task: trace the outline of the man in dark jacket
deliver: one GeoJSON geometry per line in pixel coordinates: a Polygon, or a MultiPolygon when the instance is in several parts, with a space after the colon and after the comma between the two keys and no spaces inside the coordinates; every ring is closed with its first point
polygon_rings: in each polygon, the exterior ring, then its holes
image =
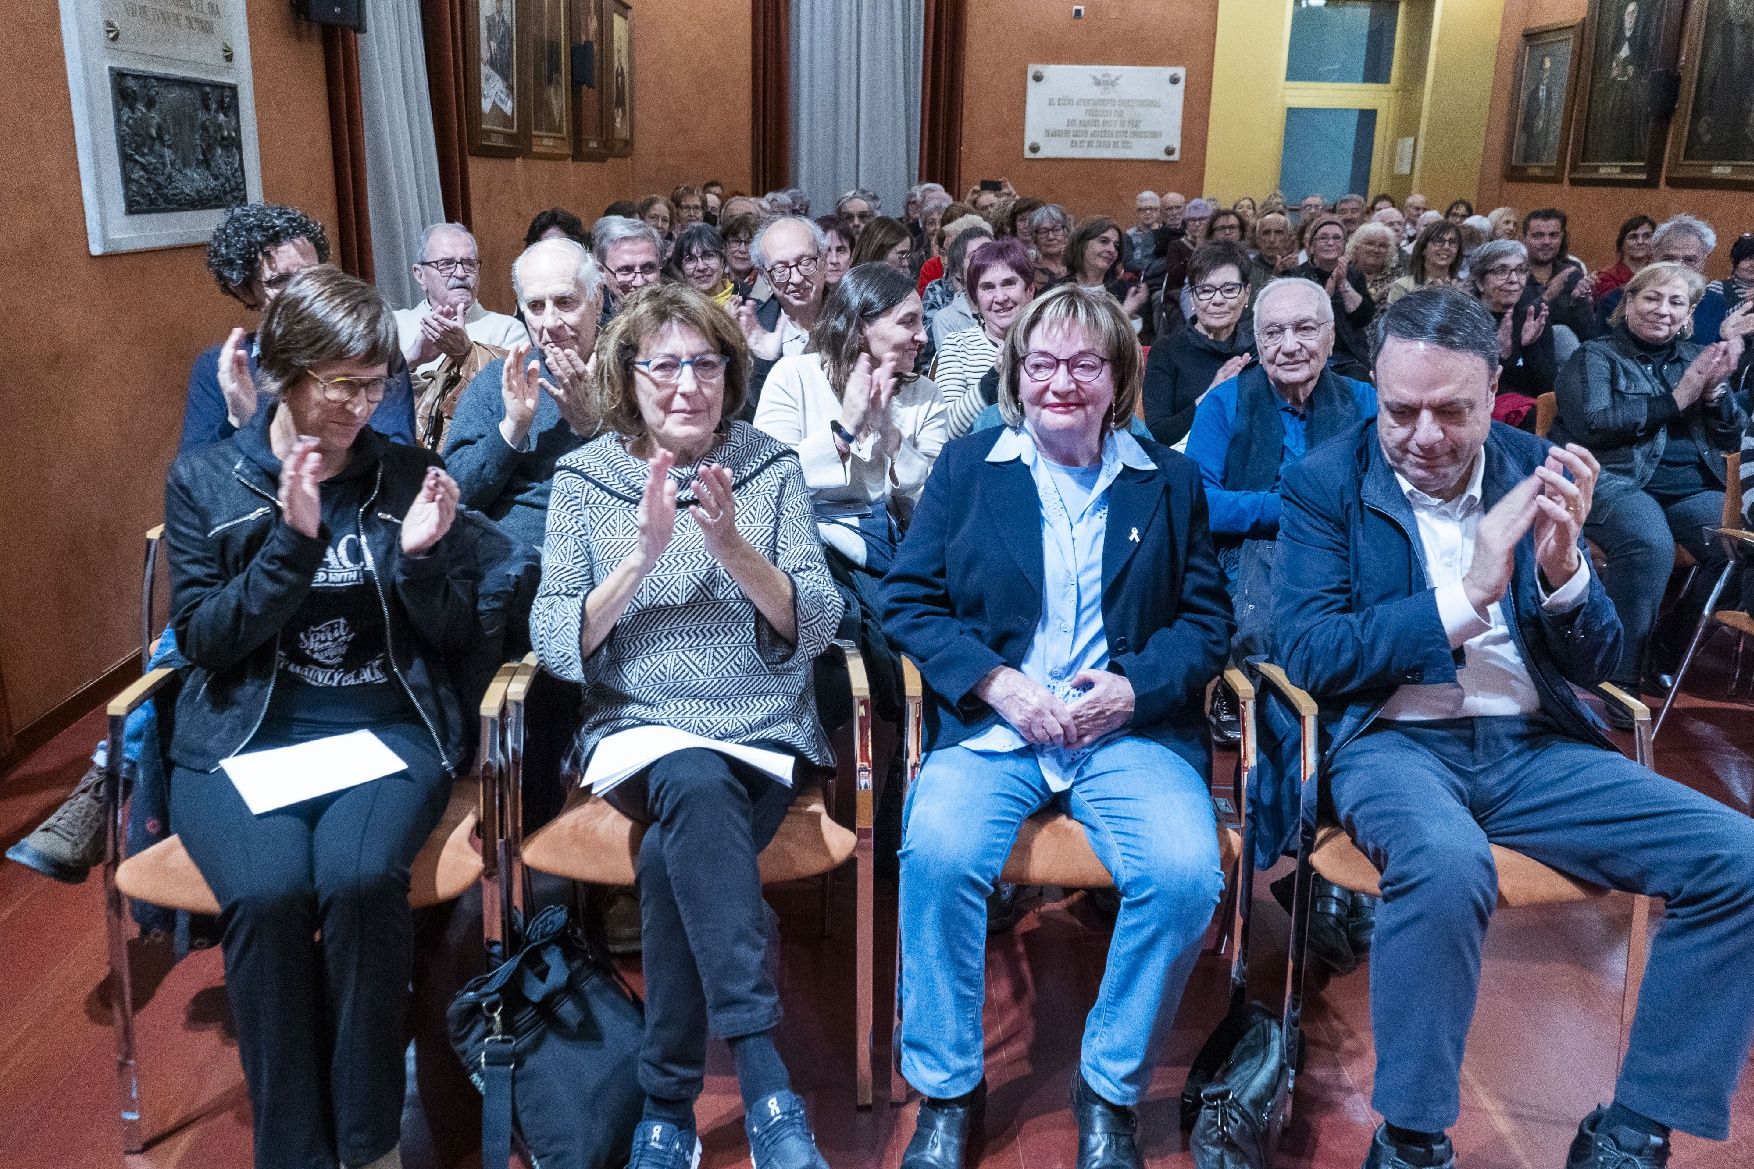
{"type": "Polygon", "coordinates": [[[1290,678],[1321,701],[1324,774],[1336,815],[1383,873],[1370,979],[1377,1060],[1373,1104],[1383,1117],[1366,1169],[1454,1166],[1454,1150],[1444,1131],[1457,1120],[1462,1056],[1479,980],[1482,940],[1499,891],[1490,845],[1500,842],[1578,879],[1666,901],[1614,1100],[1582,1121],[1566,1169],[1657,1169],[1668,1161],[1670,1126],[1719,1140],[1727,1135],[1730,1103],[1754,1028],[1754,822],[1703,795],[1660,777],[1615,752],[1573,689],[1606,679],[1620,655],[1620,625],[1579,538],[1599,467],[1582,446],[1557,447],[1490,421],[1499,347],[1490,316],[1456,289],[1422,289],[1390,306],[1376,332],[1378,418],[1286,471],[1281,531],[1277,648],[1290,678]]]}
{"type": "MultiPolygon", "coordinates": [[[[329,263],[330,248],[322,225],[294,207],[255,203],[233,207],[216,227],[207,250],[207,264],[221,290],[254,313],[263,313],[293,276],[309,267],[329,263]]],[[[178,453],[229,437],[253,417],[259,405],[254,389],[256,346],[254,331],[234,330],[233,336],[196,356],[188,382],[184,419],[178,453]],[[244,363],[251,377],[234,377],[221,368],[222,360],[244,363]]],[[[396,441],[414,442],[413,403],[407,364],[398,354],[392,361],[385,397],[374,412],[370,427],[396,441]]]]}

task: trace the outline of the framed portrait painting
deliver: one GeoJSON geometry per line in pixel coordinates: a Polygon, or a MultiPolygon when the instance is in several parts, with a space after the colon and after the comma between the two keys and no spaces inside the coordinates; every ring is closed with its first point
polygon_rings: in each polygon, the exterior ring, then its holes
{"type": "Polygon", "coordinates": [[[464,0],[464,37],[465,107],[469,152],[481,155],[513,156],[523,153],[531,137],[523,88],[521,63],[527,51],[522,42],[517,0],[464,0]]]}
{"type": "Polygon", "coordinates": [[[571,106],[573,121],[573,155],[574,159],[592,161],[606,159],[610,154],[604,119],[604,0],[568,0],[572,18],[574,75],[571,80],[571,106]]]}
{"type": "Polygon", "coordinates": [[[1689,6],[1682,62],[1682,87],[1666,173],[1669,182],[1754,187],[1754,0],[1697,0],[1689,6]]]}
{"type": "Polygon", "coordinates": [[[568,0],[524,0],[529,70],[531,132],[529,152],[533,157],[570,158],[572,154],[572,135],[570,121],[572,116],[568,0]]]}
{"type": "Polygon", "coordinates": [[[633,138],[634,104],[630,6],[622,0],[605,0],[604,29],[607,42],[602,80],[605,131],[611,154],[619,157],[631,154],[633,138]]]}
{"type": "Polygon", "coordinates": [[[1653,81],[1674,66],[1683,0],[1591,0],[1585,27],[1579,77],[1580,125],[1572,140],[1568,178],[1573,182],[1656,186],[1669,127],[1668,113],[1653,102],[1653,81]]]}
{"type": "Polygon", "coordinates": [[[1571,127],[1571,96],[1582,26],[1574,23],[1525,31],[1520,48],[1513,96],[1512,119],[1507,137],[1505,178],[1520,181],[1555,181],[1562,175],[1571,127]]]}

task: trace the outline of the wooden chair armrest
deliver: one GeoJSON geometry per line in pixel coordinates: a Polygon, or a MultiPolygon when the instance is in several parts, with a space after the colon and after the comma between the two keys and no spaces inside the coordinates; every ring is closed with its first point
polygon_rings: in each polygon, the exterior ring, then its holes
{"type": "Polygon", "coordinates": [[[148,542],[156,542],[162,540],[164,533],[164,525],[161,523],[147,529],[145,537],[148,542]]]}
{"type": "Polygon", "coordinates": [[[160,667],[149,671],[112,698],[106,707],[107,717],[112,720],[125,719],[152,697],[175,676],[176,671],[168,667],[160,667]]]}
{"type": "Polygon", "coordinates": [[[854,818],[854,831],[869,831],[874,829],[875,813],[874,705],[866,662],[857,644],[848,640],[836,640],[836,644],[844,654],[853,702],[853,767],[852,771],[854,818]]]}
{"type": "Polygon", "coordinates": [[[1633,719],[1634,751],[1636,761],[1647,769],[1653,767],[1653,737],[1651,712],[1645,704],[1633,695],[1612,684],[1600,683],[1599,690],[1605,701],[1625,711],[1633,719]]]}
{"type": "MultiPolygon", "coordinates": [[[[1222,672],[1221,680],[1237,698],[1242,734],[1238,747],[1245,786],[1238,792],[1238,798],[1246,801],[1246,777],[1255,769],[1257,738],[1257,691],[1244,670],[1235,664],[1227,663],[1222,672]]],[[[1243,810],[1238,808],[1238,815],[1242,816],[1243,810]]]]}
{"type": "Polygon", "coordinates": [[[1754,533],[1744,529],[1724,527],[1706,528],[1707,536],[1735,542],[1754,548],[1754,533]]]}
{"type": "Polygon", "coordinates": [[[502,828],[499,815],[501,785],[505,777],[506,755],[503,731],[507,690],[512,678],[521,667],[521,662],[506,662],[500,666],[485,690],[478,708],[480,722],[476,764],[477,788],[477,810],[484,860],[490,871],[494,871],[493,848],[501,838],[502,828]]]}
{"type": "Polygon", "coordinates": [[[1281,667],[1271,662],[1261,662],[1256,667],[1258,674],[1268,685],[1268,689],[1275,692],[1292,708],[1299,718],[1314,718],[1318,713],[1318,707],[1313,698],[1305,691],[1291,683],[1281,667]]]}

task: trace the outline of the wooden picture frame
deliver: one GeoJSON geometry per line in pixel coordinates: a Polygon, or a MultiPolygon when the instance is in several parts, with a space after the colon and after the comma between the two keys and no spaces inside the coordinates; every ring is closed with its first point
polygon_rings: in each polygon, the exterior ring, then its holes
{"type": "Polygon", "coordinates": [[[1680,22],[1685,0],[1590,0],[1581,48],[1576,105],[1579,120],[1570,141],[1568,179],[1572,183],[1655,187],[1658,183],[1670,125],[1669,112],[1653,108],[1654,80],[1673,70],[1678,48],[1680,22]]]}
{"type": "Polygon", "coordinates": [[[605,0],[602,28],[604,39],[603,67],[600,71],[600,89],[603,95],[603,125],[610,155],[617,157],[629,156],[632,150],[634,125],[634,61],[632,39],[632,9],[624,0],[605,0]]]}
{"type": "Polygon", "coordinates": [[[528,102],[523,79],[527,49],[523,42],[519,6],[516,0],[463,0],[463,31],[466,135],[470,154],[490,156],[516,156],[524,153],[530,144],[528,102]]]}
{"type": "Polygon", "coordinates": [[[592,64],[590,77],[572,76],[571,81],[571,103],[573,130],[572,158],[584,161],[598,161],[610,157],[609,143],[603,129],[603,63],[605,59],[604,16],[604,0],[569,0],[572,18],[572,46],[592,64]]]}
{"type": "Polygon", "coordinates": [[[1504,177],[1513,181],[1558,181],[1564,172],[1572,125],[1573,97],[1582,40],[1582,22],[1525,29],[1519,49],[1505,147],[1504,177]]]}
{"type": "Polygon", "coordinates": [[[1682,54],[1682,83],[1666,167],[1666,180],[1677,185],[1754,188],[1754,98],[1749,83],[1754,64],[1754,5],[1744,0],[1693,0],[1688,9],[1682,54]]]}
{"type": "Polygon", "coordinates": [[[532,157],[570,159],[573,150],[569,0],[522,0],[530,116],[530,140],[528,152],[532,157]]]}

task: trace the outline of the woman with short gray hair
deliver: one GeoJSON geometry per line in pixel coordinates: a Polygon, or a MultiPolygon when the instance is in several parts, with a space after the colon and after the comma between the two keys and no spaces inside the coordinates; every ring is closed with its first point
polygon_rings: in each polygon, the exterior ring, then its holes
{"type": "Polygon", "coordinates": [[[1047,204],[1036,209],[1029,217],[1027,242],[1034,248],[1035,284],[1037,288],[1044,288],[1066,278],[1069,271],[1067,252],[1073,226],[1072,217],[1058,204],[1047,204]]]}
{"type": "Polygon", "coordinates": [[[1534,404],[1539,395],[1553,390],[1558,371],[1548,307],[1539,287],[1530,283],[1527,248],[1517,240],[1490,240],[1473,252],[1467,277],[1472,293],[1493,316],[1498,326],[1501,371],[1493,414],[1496,419],[1524,429],[1532,429],[1535,421],[1534,404]]]}

